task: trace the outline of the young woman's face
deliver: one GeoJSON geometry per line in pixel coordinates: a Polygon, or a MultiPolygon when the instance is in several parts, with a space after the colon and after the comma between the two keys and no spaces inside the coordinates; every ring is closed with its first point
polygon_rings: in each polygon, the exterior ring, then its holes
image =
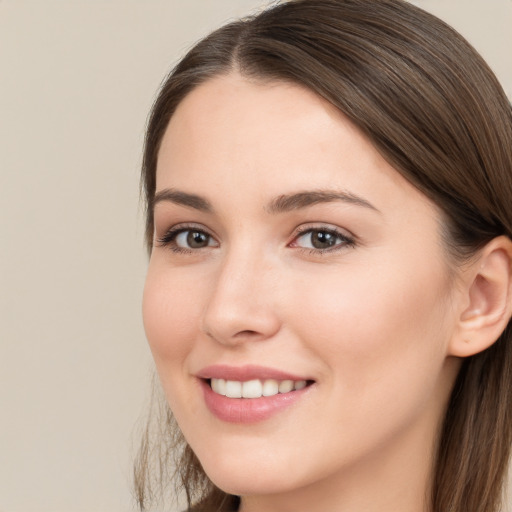
{"type": "Polygon", "coordinates": [[[144,326],[167,398],[185,436],[210,478],[225,491],[235,494],[258,495],[344,485],[369,476],[385,483],[394,478],[427,477],[434,436],[458,367],[446,354],[454,328],[455,289],[440,236],[440,217],[433,204],[398,174],[351,123],[330,105],[312,93],[295,85],[254,83],[236,76],[225,76],[197,87],[178,107],[163,138],[158,160],[154,242],[144,295],[144,326]]]}

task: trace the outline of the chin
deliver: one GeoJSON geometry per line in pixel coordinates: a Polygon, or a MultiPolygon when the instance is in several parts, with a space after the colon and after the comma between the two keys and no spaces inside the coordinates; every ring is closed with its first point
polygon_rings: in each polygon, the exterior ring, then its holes
{"type": "Polygon", "coordinates": [[[220,470],[216,468],[206,472],[211,481],[220,489],[225,492],[232,495],[243,496],[259,495],[283,493],[297,487],[298,486],[286,480],[281,472],[277,475],[272,472],[268,473],[263,470],[254,470],[242,472],[225,469],[220,470]]]}
{"type": "Polygon", "coordinates": [[[222,455],[212,450],[203,458],[199,452],[198,457],[205,472],[211,481],[224,492],[234,495],[258,495],[285,492],[300,485],[296,472],[291,479],[290,467],[285,463],[286,459],[274,459],[264,454],[249,450],[242,452],[235,450],[228,454],[224,449],[222,455]]]}

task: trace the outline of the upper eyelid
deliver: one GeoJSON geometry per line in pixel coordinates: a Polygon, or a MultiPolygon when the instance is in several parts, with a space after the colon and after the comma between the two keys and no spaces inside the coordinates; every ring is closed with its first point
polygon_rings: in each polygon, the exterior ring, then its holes
{"type": "MultiPolygon", "coordinates": [[[[288,245],[301,236],[311,232],[320,231],[325,231],[334,233],[340,236],[355,241],[359,240],[357,236],[347,229],[333,224],[322,222],[303,223],[295,228],[290,235],[288,245]]],[[[161,231],[155,228],[154,242],[160,241],[171,234],[175,236],[181,232],[189,230],[195,230],[203,232],[214,239],[220,245],[220,238],[213,230],[200,223],[192,222],[180,222],[162,230],[160,236],[157,235],[157,231],[161,231]]]]}
{"type": "Polygon", "coordinates": [[[352,239],[357,240],[357,236],[349,230],[338,226],[327,223],[310,223],[306,224],[303,224],[297,227],[291,235],[295,238],[303,234],[308,233],[314,231],[326,231],[337,234],[344,237],[352,239]]]}
{"type": "Polygon", "coordinates": [[[155,235],[159,230],[164,234],[161,236],[165,236],[172,232],[173,233],[190,230],[194,230],[203,232],[214,238],[218,238],[214,231],[210,229],[199,223],[189,222],[182,222],[184,223],[179,223],[171,225],[170,227],[166,228],[160,230],[155,227],[155,235]]]}
{"type": "Polygon", "coordinates": [[[337,227],[324,225],[322,226],[299,226],[287,246],[297,250],[306,251],[309,253],[318,254],[336,253],[341,250],[347,247],[353,247],[359,244],[357,237],[347,230],[337,227]],[[321,231],[331,233],[341,240],[336,245],[326,248],[309,248],[300,246],[297,241],[305,235],[311,234],[315,232],[323,232],[321,231]]]}
{"type": "Polygon", "coordinates": [[[154,239],[153,243],[163,246],[173,243],[178,235],[183,232],[190,231],[197,231],[205,233],[208,236],[215,240],[218,245],[219,243],[218,238],[212,231],[200,224],[183,222],[185,223],[181,223],[175,224],[170,227],[163,230],[161,235],[156,234],[159,230],[155,229],[154,239]]]}

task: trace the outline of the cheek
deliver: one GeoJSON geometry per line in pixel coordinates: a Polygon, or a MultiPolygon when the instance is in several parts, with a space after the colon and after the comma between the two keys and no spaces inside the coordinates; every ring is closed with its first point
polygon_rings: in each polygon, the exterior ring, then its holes
{"type": "Polygon", "coordinates": [[[191,374],[187,362],[197,340],[201,299],[197,292],[199,288],[190,286],[190,281],[185,279],[186,273],[173,271],[164,265],[158,266],[150,262],[143,295],[143,313],[144,327],[160,381],[169,405],[178,419],[194,413],[197,403],[192,400],[191,393],[195,388],[191,386],[191,374]]]}
{"type": "Polygon", "coordinates": [[[421,380],[433,381],[436,372],[440,372],[445,356],[445,349],[450,333],[448,298],[449,288],[445,273],[434,269],[422,273],[399,265],[391,266],[383,261],[382,268],[375,264],[358,268],[352,265],[349,272],[335,272],[328,276],[315,275],[312,279],[302,280],[303,291],[292,295],[302,303],[291,306],[289,312],[302,311],[303,315],[296,315],[297,334],[307,341],[309,349],[329,364],[331,379],[337,379],[340,385],[359,395],[374,387],[375,383],[406,387],[421,380]]]}
{"type": "Polygon", "coordinates": [[[190,287],[178,273],[170,270],[161,269],[150,263],[143,294],[143,318],[146,335],[158,370],[160,371],[159,364],[168,364],[177,365],[181,363],[190,349],[197,332],[199,303],[199,299],[190,291],[190,287]]]}
{"type": "MultiPolygon", "coordinates": [[[[351,273],[334,282],[333,277],[323,280],[319,278],[302,280],[301,289],[294,292],[296,305],[289,308],[288,314],[294,314],[296,335],[307,347],[311,361],[322,361],[322,386],[327,396],[323,410],[316,411],[319,416],[329,414],[335,419],[320,437],[332,440],[341,429],[346,440],[331,447],[335,459],[349,460],[361,450],[371,450],[400,433],[412,428],[423,430],[426,437],[430,428],[434,429],[450,390],[451,382],[445,368],[445,340],[450,336],[449,318],[443,305],[448,301],[440,296],[440,290],[444,290],[444,284],[432,275],[418,276],[413,280],[404,272],[398,272],[392,280],[382,273],[359,273],[351,266],[351,273]],[[303,312],[295,316],[293,310],[303,312]]],[[[320,438],[312,443],[319,454],[326,449],[320,438]]]]}

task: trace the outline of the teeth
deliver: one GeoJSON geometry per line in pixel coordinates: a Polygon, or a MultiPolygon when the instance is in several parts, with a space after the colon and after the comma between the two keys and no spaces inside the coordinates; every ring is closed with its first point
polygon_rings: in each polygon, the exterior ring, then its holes
{"type": "Polygon", "coordinates": [[[306,380],[303,380],[295,382],[294,387],[295,390],[299,390],[305,388],[307,384],[306,380]]]}
{"type": "Polygon", "coordinates": [[[274,396],[280,393],[287,393],[296,390],[303,389],[307,384],[306,380],[295,381],[289,380],[278,381],[273,379],[261,380],[257,379],[243,382],[211,378],[211,388],[216,393],[231,398],[256,398],[274,396]]]}
{"type": "Polygon", "coordinates": [[[262,396],[262,390],[263,386],[260,380],[253,380],[249,381],[243,382],[242,387],[242,398],[258,398],[262,396]]]}
{"type": "Polygon", "coordinates": [[[263,396],[273,396],[278,394],[279,390],[279,384],[277,380],[276,380],[270,379],[272,380],[265,380],[263,384],[263,388],[262,393],[263,396]]]}
{"type": "Polygon", "coordinates": [[[211,382],[212,389],[218,394],[226,396],[226,381],[223,379],[212,379],[211,382]]]}
{"type": "Polygon", "coordinates": [[[286,393],[292,391],[294,386],[294,382],[291,380],[283,380],[279,385],[279,392],[282,393],[286,393]]]}
{"type": "Polygon", "coordinates": [[[224,395],[230,398],[241,398],[242,396],[242,382],[236,381],[231,381],[227,380],[225,388],[226,394],[224,395]]]}

